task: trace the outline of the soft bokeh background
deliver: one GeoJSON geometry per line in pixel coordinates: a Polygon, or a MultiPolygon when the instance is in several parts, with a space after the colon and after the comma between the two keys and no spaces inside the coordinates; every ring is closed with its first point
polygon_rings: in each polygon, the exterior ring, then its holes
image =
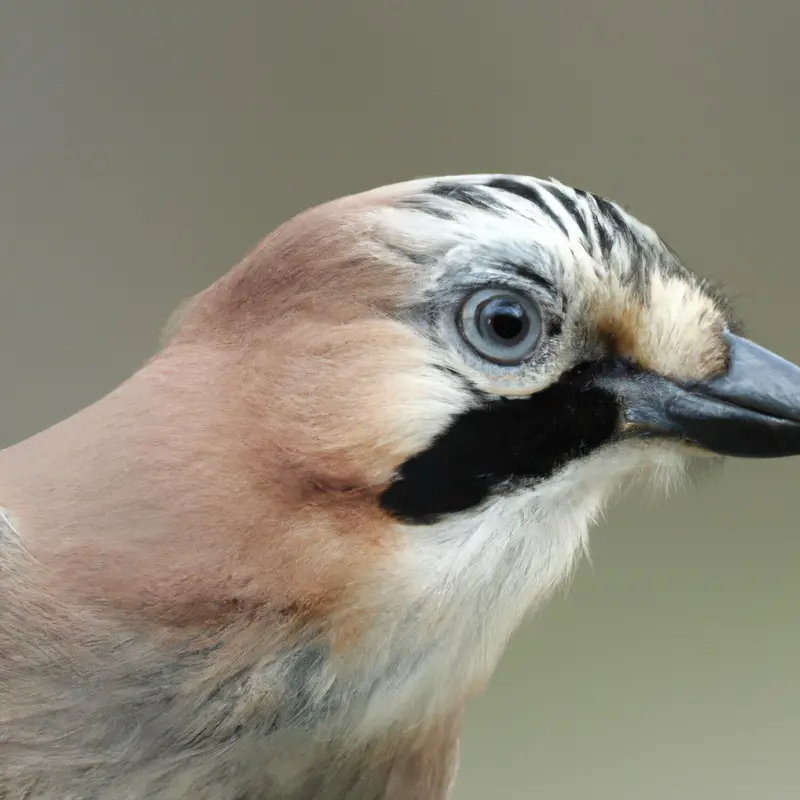
{"type": "MultiPolygon", "coordinates": [[[[798,241],[800,166],[800,3],[738,0],[539,0],[316,0],[138,0],[4,0],[0,13],[0,445],[22,438],[89,402],[127,376],[151,352],[170,309],[232,265],[274,225],[309,204],[390,181],[427,174],[497,171],[550,175],[616,199],[659,228],[689,263],[729,284],[753,336],[791,358],[800,359],[798,241]]],[[[659,800],[678,798],[786,800],[800,796],[800,686],[798,461],[732,464],[708,485],[653,508],[628,498],[593,535],[593,563],[516,637],[487,694],[471,710],[456,798],[659,800]]]]}

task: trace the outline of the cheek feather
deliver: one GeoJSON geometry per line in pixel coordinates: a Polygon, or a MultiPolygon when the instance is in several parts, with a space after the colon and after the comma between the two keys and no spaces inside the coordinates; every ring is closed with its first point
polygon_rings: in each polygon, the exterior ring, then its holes
{"type": "Polygon", "coordinates": [[[318,482],[368,491],[390,479],[395,468],[414,453],[428,446],[434,437],[475,400],[460,382],[436,366],[436,355],[431,345],[404,324],[386,320],[353,322],[327,328],[310,324],[300,331],[296,326],[285,335],[273,340],[271,349],[257,352],[246,391],[253,397],[254,421],[273,448],[282,447],[284,460],[291,464],[291,474],[304,475],[318,482]],[[266,403],[271,411],[267,419],[257,411],[266,403]]]}

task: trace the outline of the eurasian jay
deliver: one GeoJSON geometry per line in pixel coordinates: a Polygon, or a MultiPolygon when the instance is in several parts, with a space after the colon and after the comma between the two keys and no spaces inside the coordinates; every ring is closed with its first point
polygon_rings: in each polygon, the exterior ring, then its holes
{"type": "Polygon", "coordinates": [[[800,454],[800,369],[744,338],[720,292],[685,267],[658,234],[611,201],[557,182],[509,175],[475,175],[416,180],[355,195],[309,210],[280,226],[234,269],[176,311],[160,351],[114,391],[73,416],[0,453],[0,797],[4,800],[170,800],[442,800],[454,781],[463,711],[470,696],[481,691],[522,617],[567,578],[587,543],[587,529],[613,491],[643,473],[669,485],[726,456],[773,457],[800,454]]]}

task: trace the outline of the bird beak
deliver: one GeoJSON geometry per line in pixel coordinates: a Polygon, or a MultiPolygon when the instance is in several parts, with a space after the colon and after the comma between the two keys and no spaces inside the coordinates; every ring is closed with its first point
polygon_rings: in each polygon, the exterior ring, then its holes
{"type": "Polygon", "coordinates": [[[719,455],[760,458],[800,455],[800,368],[757,344],[726,331],[725,336],[730,347],[727,372],[708,380],[680,384],[655,374],[628,371],[626,375],[607,376],[608,385],[621,400],[623,409],[623,436],[679,439],[719,455]]]}

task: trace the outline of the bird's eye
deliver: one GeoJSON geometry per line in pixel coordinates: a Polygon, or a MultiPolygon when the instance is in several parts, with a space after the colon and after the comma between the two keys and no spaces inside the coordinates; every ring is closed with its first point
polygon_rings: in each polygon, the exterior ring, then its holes
{"type": "Polygon", "coordinates": [[[519,364],[534,351],[541,337],[542,329],[542,316],[537,303],[525,295],[510,290],[494,288],[480,290],[470,295],[461,307],[459,320],[461,332],[467,343],[483,357],[495,363],[507,365],[519,364]]]}

